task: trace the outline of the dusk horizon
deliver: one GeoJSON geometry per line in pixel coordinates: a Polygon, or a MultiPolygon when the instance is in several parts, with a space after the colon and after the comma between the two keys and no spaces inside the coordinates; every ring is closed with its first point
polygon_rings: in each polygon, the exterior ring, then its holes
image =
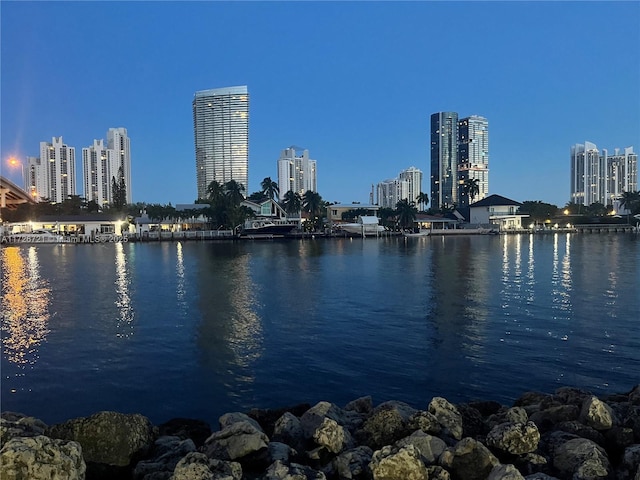
{"type": "Polygon", "coordinates": [[[489,121],[489,195],[498,194],[519,201],[538,200],[563,207],[570,199],[570,146],[587,141],[611,152],[631,146],[640,149],[640,60],[638,52],[640,5],[634,2],[532,3],[455,2],[451,3],[322,3],[318,2],[266,3],[73,3],[2,2],[1,174],[21,185],[20,174],[7,167],[7,159],[39,155],[39,143],[62,135],[65,144],[75,147],[77,168],[81,172],[81,150],[116,126],[126,128],[130,137],[133,202],[188,204],[197,198],[192,103],[196,91],[246,84],[249,95],[249,178],[246,195],[259,190],[265,176],[277,180],[277,161],[281,150],[295,144],[308,149],[318,168],[318,192],[327,202],[368,203],[372,186],[414,166],[423,172],[422,190],[430,195],[429,116],[435,112],[454,111],[462,117],[478,114],[489,121]],[[65,26],[46,36],[39,33],[63,21],[65,26]]]}

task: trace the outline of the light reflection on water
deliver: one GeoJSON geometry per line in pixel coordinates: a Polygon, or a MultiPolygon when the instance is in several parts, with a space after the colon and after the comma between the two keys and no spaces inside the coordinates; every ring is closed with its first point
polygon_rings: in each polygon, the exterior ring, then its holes
{"type": "Polygon", "coordinates": [[[37,247],[30,247],[26,252],[28,258],[24,257],[25,251],[17,247],[5,247],[0,250],[1,254],[2,290],[1,312],[3,355],[11,362],[22,367],[35,364],[38,358],[38,347],[45,340],[49,330],[48,322],[50,317],[49,310],[50,292],[47,280],[40,278],[37,247]]]}
{"type": "Polygon", "coordinates": [[[506,401],[528,389],[550,391],[565,384],[591,389],[623,390],[636,383],[640,366],[640,297],[640,242],[627,235],[560,235],[449,237],[242,242],[204,242],[8,247],[2,249],[3,376],[2,389],[3,409],[24,410],[47,421],[60,420],[101,409],[140,411],[157,423],[178,415],[212,420],[225,411],[327,400],[343,403],[361,395],[372,394],[376,402],[395,398],[423,408],[433,394],[456,401],[482,398],[506,401]],[[18,384],[9,374],[16,371],[20,357],[32,366],[18,384]],[[39,329],[13,320],[26,315],[38,320],[39,329]],[[59,403],[71,388],[74,392],[68,402],[59,403]]]}

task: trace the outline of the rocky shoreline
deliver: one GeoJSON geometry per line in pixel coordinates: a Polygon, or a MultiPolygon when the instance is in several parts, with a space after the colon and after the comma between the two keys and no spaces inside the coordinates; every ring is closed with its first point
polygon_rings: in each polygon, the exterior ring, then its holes
{"type": "Polygon", "coordinates": [[[552,393],[526,392],[509,407],[490,401],[453,404],[440,397],[433,397],[422,411],[395,400],[374,406],[371,397],[359,398],[342,407],[328,402],[277,409],[255,409],[245,413],[228,413],[219,418],[219,429],[214,432],[206,422],[193,419],[173,419],[156,427],[143,415],[105,412],[52,425],[22,414],[3,412],[0,419],[0,479],[5,480],[71,480],[122,479],[145,480],[488,480],[600,479],[640,480],[640,388],[639,384],[627,393],[598,397],[586,391],[568,387],[561,388],[552,393]]]}

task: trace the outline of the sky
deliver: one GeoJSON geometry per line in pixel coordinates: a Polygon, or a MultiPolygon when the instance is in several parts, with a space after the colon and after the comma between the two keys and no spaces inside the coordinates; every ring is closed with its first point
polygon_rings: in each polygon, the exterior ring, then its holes
{"type": "Polygon", "coordinates": [[[259,190],[265,176],[277,181],[277,160],[282,149],[294,145],[306,148],[317,162],[318,192],[326,202],[368,202],[372,186],[412,166],[423,170],[423,191],[430,195],[430,114],[441,111],[457,111],[460,117],[479,114],[489,120],[489,191],[518,201],[537,200],[563,206],[569,201],[570,145],[592,141],[600,150],[640,146],[640,2],[414,2],[242,2],[0,2],[0,138],[1,174],[22,185],[20,172],[7,166],[9,157],[39,156],[39,143],[61,135],[65,143],[76,148],[78,193],[82,195],[81,152],[113,127],[126,127],[131,141],[133,202],[189,204],[197,197],[192,108],[195,91],[247,84],[250,97],[248,194],[259,190]]]}

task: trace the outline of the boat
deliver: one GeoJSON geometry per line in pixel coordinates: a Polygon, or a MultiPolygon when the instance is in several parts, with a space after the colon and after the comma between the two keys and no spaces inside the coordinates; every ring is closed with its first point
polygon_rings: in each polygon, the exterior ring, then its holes
{"type": "Polygon", "coordinates": [[[250,219],[245,222],[240,232],[240,236],[254,237],[259,236],[282,236],[299,227],[297,223],[288,220],[274,219],[250,219]]]}
{"type": "Polygon", "coordinates": [[[336,224],[336,230],[345,232],[352,235],[367,236],[376,236],[386,231],[385,227],[379,224],[379,218],[375,216],[358,216],[357,222],[351,223],[336,224]]]}

